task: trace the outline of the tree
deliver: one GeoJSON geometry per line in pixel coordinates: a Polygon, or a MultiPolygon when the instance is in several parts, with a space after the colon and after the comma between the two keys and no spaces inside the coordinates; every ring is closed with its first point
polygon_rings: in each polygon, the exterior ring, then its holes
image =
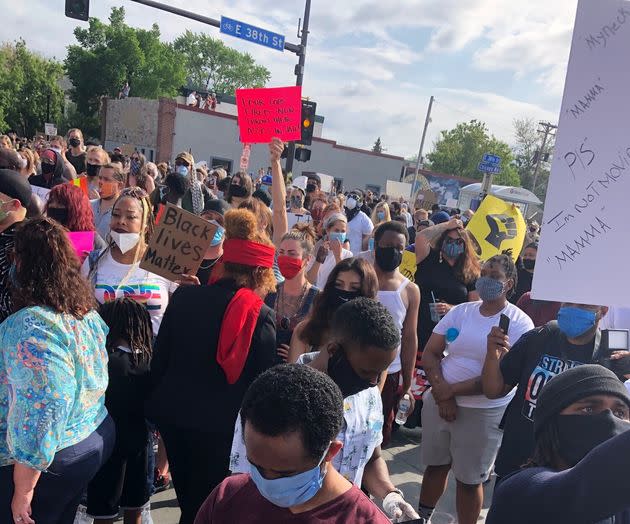
{"type": "Polygon", "coordinates": [[[116,97],[125,82],[129,82],[133,96],[155,99],[162,96],[175,96],[185,81],[185,69],[181,57],[171,44],[161,43],[159,27],[155,23],[149,31],[126,26],[124,8],[112,8],[108,25],[95,18],[90,18],[88,30],[77,26],[74,33],[79,45],[69,45],[65,65],[68,75],[73,84],[71,98],[76,103],[78,112],[89,118],[99,110],[101,96],[116,97]]]}
{"type": "Polygon", "coordinates": [[[28,50],[24,40],[19,40],[13,44],[3,44],[0,48],[0,130],[13,129],[22,136],[32,137],[38,130],[43,131],[43,125],[48,118],[52,123],[60,123],[64,97],[63,92],[58,84],[63,74],[63,66],[54,60],[48,59],[28,50]]]}
{"type": "Polygon", "coordinates": [[[516,142],[514,147],[515,161],[519,176],[524,187],[531,190],[544,202],[550,172],[550,164],[542,160],[547,154],[551,155],[553,151],[555,139],[550,135],[542,155],[535,188],[533,186],[534,180],[533,180],[537,156],[541,154],[540,150],[542,145],[542,137],[537,131],[537,126],[534,120],[525,118],[526,119],[515,119],[513,123],[516,142]]]}
{"type": "Polygon", "coordinates": [[[250,54],[240,52],[227,46],[221,41],[203,33],[194,33],[188,30],[174,41],[174,48],[183,58],[188,77],[189,86],[201,90],[213,90],[219,93],[233,94],[237,88],[264,87],[271,77],[270,73],[264,66],[258,65],[250,54]]]}
{"type": "Polygon", "coordinates": [[[386,151],[382,146],[381,137],[379,136],[376,141],[372,148],[372,152],[381,154],[385,151],[386,151]]]}
{"type": "Polygon", "coordinates": [[[493,184],[513,186],[520,186],[520,181],[511,149],[508,144],[497,139],[489,133],[485,124],[476,120],[471,120],[470,122],[458,124],[454,129],[441,132],[440,136],[434,145],[434,150],[426,156],[431,169],[437,171],[458,176],[482,180],[483,176],[476,168],[482,159],[485,152],[501,156],[501,173],[494,176],[493,184]]]}

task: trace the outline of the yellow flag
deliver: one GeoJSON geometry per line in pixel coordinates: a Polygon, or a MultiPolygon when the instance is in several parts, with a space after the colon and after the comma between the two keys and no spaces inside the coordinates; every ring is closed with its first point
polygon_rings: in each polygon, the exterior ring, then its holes
{"type": "Polygon", "coordinates": [[[401,264],[399,268],[400,272],[408,279],[412,282],[415,282],[415,275],[417,267],[416,264],[416,257],[415,253],[407,250],[404,250],[401,264]]]}
{"type": "Polygon", "coordinates": [[[526,231],[526,223],[518,207],[488,194],[468,224],[466,229],[472,235],[475,249],[483,262],[493,256],[499,254],[508,249],[512,249],[512,256],[515,262],[522,248],[526,231]]]}

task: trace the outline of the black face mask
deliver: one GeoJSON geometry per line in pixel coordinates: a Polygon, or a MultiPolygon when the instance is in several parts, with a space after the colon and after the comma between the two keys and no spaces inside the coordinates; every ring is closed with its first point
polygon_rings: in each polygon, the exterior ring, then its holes
{"type": "Polygon", "coordinates": [[[610,409],[596,415],[559,415],[557,419],[559,451],[568,466],[573,467],[579,462],[593,449],[607,440],[630,430],[630,422],[622,420],[614,416],[610,409]]]}
{"type": "Polygon", "coordinates": [[[535,266],[535,259],[523,259],[523,265],[524,269],[529,270],[534,270],[535,266]]]}
{"type": "Polygon", "coordinates": [[[64,226],[67,224],[68,218],[68,208],[48,208],[46,213],[48,217],[56,221],[60,224],[64,226]]]}
{"type": "Polygon", "coordinates": [[[86,173],[88,177],[94,177],[98,176],[101,167],[102,166],[93,164],[87,163],[86,168],[86,173]]]}
{"type": "Polygon", "coordinates": [[[69,145],[72,147],[78,147],[81,143],[80,139],[76,138],[71,138],[69,141],[69,145]]]}
{"type": "Polygon", "coordinates": [[[332,293],[332,307],[336,308],[341,306],[349,301],[359,297],[359,291],[350,291],[342,290],[335,288],[332,293]]]}
{"type": "Polygon", "coordinates": [[[315,192],[317,189],[317,185],[315,184],[310,184],[310,183],[306,185],[306,192],[311,193],[311,192],[315,192]]]}
{"type": "Polygon", "coordinates": [[[375,261],[379,268],[388,272],[393,271],[401,265],[403,255],[402,251],[394,247],[390,247],[384,248],[380,247],[376,247],[375,252],[375,261]]]}
{"type": "Polygon", "coordinates": [[[229,195],[233,197],[235,197],[242,198],[247,196],[247,189],[244,187],[239,185],[233,184],[232,183],[229,187],[229,195]]]}
{"type": "Polygon", "coordinates": [[[41,171],[43,175],[52,175],[55,171],[55,165],[46,163],[42,163],[41,166],[41,171]]]}
{"type": "Polygon", "coordinates": [[[360,212],[361,208],[360,209],[360,204],[357,204],[355,208],[351,210],[346,207],[344,208],[346,216],[348,221],[350,221],[360,212]]]}
{"type": "Polygon", "coordinates": [[[354,370],[350,364],[343,350],[339,349],[329,358],[327,371],[330,377],[339,387],[344,398],[348,397],[366,389],[377,385],[377,383],[373,383],[360,377],[354,370]]]}

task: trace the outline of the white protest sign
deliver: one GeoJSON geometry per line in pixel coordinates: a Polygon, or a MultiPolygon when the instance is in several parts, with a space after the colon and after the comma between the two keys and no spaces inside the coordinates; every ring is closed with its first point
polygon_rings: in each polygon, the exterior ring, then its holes
{"type": "Polygon", "coordinates": [[[630,2],[623,0],[579,0],[553,162],[546,200],[532,294],[534,298],[554,301],[603,305],[628,305],[630,293],[630,280],[623,278],[620,264],[630,256],[627,219],[628,198],[630,194],[630,106],[627,102],[630,73],[627,60],[630,49],[630,2]]]}
{"type": "Polygon", "coordinates": [[[411,197],[412,184],[399,182],[398,181],[386,180],[386,189],[385,193],[392,199],[397,199],[402,197],[408,201],[411,197]]]}
{"type": "Polygon", "coordinates": [[[45,188],[36,186],[31,186],[32,193],[36,194],[42,201],[45,204],[48,200],[50,189],[45,188]]]}
{"type": "Polygon", "coordinates": [[[57,127],[52,123],[46,123],[44,124],[45,128],[45,134],[49,136],[52,136],[57,135],[57,127]]]}

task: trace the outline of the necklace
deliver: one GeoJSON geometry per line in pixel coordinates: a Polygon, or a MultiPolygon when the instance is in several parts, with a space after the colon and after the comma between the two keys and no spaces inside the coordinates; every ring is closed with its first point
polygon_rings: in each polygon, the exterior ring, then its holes
{"type": "Polygon", "coordinates": [[[211,268],[218,262],[221,257],[218,257],[218,258],[211,262],[208,266],[204,266],[202,265],[200,266],[200,270],[206,270],[211,268]]]}
{"type": "Polygon", "coordinates": [[[276,301],[276,310],[277,318],[280,318],[280,327],[285,330],[290,329],[291,323],[299,314],[302,309],[309,287],[310,287],[307,281],[303,286],[299,296],[292,298],[286,298],[284,290],[284,285],[281,287],[278,299],[276,301]],[[288,302],[289,307],[286,306],[288,302]]]}

